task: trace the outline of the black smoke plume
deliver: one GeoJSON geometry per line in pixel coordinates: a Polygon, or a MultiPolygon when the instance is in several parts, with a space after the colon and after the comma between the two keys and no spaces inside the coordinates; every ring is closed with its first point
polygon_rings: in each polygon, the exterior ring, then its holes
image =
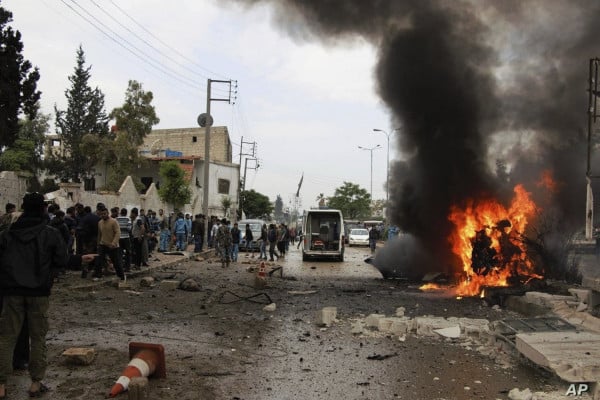
{"type": "Polygon", "coordinates": [[[558,211],[565,226],[584,226],[587,117],[587,84],[589,59],[600,55],[600,2],[593,0],[508,0],[500,1],[458,0],[452,1],[404,0],[310,0],[240,1],[245,4],[268,3],[274,7],[275,22],[295,39],[320,40],[329,43],[361,36],[380,50],[377,66],[378,93],[390,110],[390,125],[399,128],[397,146],[403,158],[394,162],[391,173],[389,218],[418,241],[426,253],[434,255],[436,268],[444,269],[454,262],[447,239],[452,227],[447,217],[451,205],[462,206],[467,200],[490,197],[506,201],[514,184],[523,182],[527,189],[534,192],[542,171],[551,170],[560,190],[549,199],[547,193],[542,200],[558,211]],[[497,176],[495,168],[497,158],[507,165],[509,183],[497,176]]]}

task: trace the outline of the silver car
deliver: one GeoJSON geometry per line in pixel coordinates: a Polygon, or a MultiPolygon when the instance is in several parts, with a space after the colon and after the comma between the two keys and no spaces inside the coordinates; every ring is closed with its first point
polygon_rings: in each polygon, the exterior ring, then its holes
{"type": "Polygon", "coordinates": [[[367,229],[359,228],[355,228],[350,231],[348,238],[348,245],[351,246],[356,245],[369,246],[369,233],[367,229]]]}

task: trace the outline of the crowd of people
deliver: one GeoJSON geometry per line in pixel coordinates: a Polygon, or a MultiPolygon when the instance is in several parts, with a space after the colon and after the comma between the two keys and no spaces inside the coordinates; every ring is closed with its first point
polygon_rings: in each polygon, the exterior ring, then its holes
{"type": "Polygon", "coordinates": [[[204,236],[207,231],[206,246],[215,250],[225,268],[238,260],[240,242],[245,241],[246,256],[256,257],[262,260],[283,258],[296,237],[295,229],[290,229],[284,224],[263,224],[258,238],[248,225],[240,227],[235,223],[212,216],[208,222],[201,213],[192,218],[190,214],[179,212],[166,215],[162,209],[156,212],[135,207],[131,209],[114,207],[109,210],[103,203],[97,203],[95,209],[79,203],[63,211],[57,204],[47,204],[42,194],[30,193],[25,196],[20,211],[11,203],[6,204],[4,213],[0,217],[0,399],[6,398],[6,381],[13,368],[29,370],[32,382],[29,391],[30,397],[37,397],[49,389],[42,383],[46,368],[46,351],[45,337],[48,330],[47,312],[49,304],[48,300],[53,283],[68,269],[81,269],[81,278],[87,278],[89,273],[96,279],[113,273],[123,280],[127,272],[149,265],[152,252],[185,251],[192,245],[195,252],[201,252],[205,243],[204,236]]]}
{"type": "Polygon", "coordinates": [[[265,260],[275,261],[275,257],[278,259],[284,257],[289,248],[290,243],[294,244],[296,237],[295,229],[290,229],[285,223],[275,224],[263,224],[259,237],[255,237],[248,223],[243,227],[239,227],[237,222],[233,223],[225,218],[219,219],[213,216],[209,229],[210,236],[208,244],[209,248],[214,248],[216,253],[220,258],[223,267],[228,267],[231,262],[237,262],[239,256],[240,244],[244,239],[245,243],[246,256],[255,257],[255,253],[259,253],[258,259],[265,260]]]}

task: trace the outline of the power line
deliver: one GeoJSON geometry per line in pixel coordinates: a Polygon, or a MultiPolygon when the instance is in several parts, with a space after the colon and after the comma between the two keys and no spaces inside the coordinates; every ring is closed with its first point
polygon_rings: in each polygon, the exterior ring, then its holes
{"type": "Polygon", "coordinates": [[[117,40],[102,29],[95,23],[65,2],[64,0],[60,1],[91,25],[102,33],[111,40],[128,51],[147,64],[185,85],[191,85],[199,89],[203,88],[198,83],[188,78],[184,77],[183,78],[187,79],[187,82],[177,75],[170,72],[162,67],[161,64],[153,60],[150,56],[117,33],[93,15],[86,9],[79,4],[74,0],[70,1],[77,6],[91,18],[107,30],[112,33],[125,43],[127,43],[131,48],[126,46],[121,42],[117,40]],[[131,50],[132,47],[135,51],[131,50]]]}
{"type": "MultiPolygon", "coordinates": [[[[195,75],[201,77],[204,81],[210,78],[205,75],[191,69],[184,64],[177,61],[173,58],[166,54],[162,51],[138,35],[138,34],[122,23],[104,9],[94,0],[90,0],[95,6],[116,23],[147,46],[153,50],[160,55],[169,60],[173,63],[190,72],[195,75]]],[[[223,89],[215,88],[215,91],[221,91],[222,93],[226,93],[223,89]]],[[[196,81],[190,80],[194,82],[196,81]]]]}
{"type": "Polygon", "coordinates": [[[204,67],[187,57],[183,54],[162,40],[158,37],[152,32],[139,23],[125,11],[120,7],[112,0],[110,0],[110,3],[135,24],[150,35],[155,39],[166,47],[173,52],[192,64],[213,76],[222,78],[229,81],[229,78],[223,75],[210,70],[204,67]]]}

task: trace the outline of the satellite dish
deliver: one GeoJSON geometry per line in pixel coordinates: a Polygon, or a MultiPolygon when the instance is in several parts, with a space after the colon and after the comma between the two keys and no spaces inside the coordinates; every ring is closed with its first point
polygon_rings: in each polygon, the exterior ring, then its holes
{"type": "Polygon", "coordinates": [[[214,121],[213,120],[212,116],[206,113],[203,113],[199,115],[197,121],[199,126],[201,127],[212,126],[214,121]]]}
{"type": "Polygon", "coordinates": [[[161,139],[158,139],[154,141],[150,147],[150,152],[152,155],[156,155],[162,150],[163,144],[161,139]]]}

